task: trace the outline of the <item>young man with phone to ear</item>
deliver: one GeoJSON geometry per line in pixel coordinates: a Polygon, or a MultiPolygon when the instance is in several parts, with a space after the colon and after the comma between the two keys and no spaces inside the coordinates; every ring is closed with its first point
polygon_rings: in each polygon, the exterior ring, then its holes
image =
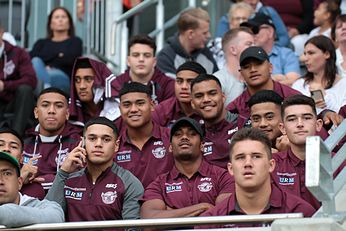
{"type": "Polygon", "coordinates": [[[61,205],[65,212],[67,221],[113,220],[130,219],[138,219],[140,210],[138,200],[142,195],[144,190],[139,180],[128,171],[120,167],[113,162],[114,154],[118,149],[118,132],[113,122],[104,117],[100,117],[89,120],[86,124],[83,133],[83,139],[75,149],[70,152],[57,174],[52,187],[45,198],[57,202],[61,205]],[[83,140],[85,141],[85,147],[83,147],[83,140]]]}

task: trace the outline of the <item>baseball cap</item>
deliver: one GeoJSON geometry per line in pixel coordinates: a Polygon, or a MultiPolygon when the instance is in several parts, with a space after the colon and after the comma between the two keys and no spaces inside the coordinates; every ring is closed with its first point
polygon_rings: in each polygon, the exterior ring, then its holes
{"type": "Polygon", "coordinates": [[[248,27],[252,30],[254,34],[257,34],[259,31],[261,25],[268,25],[274,28],[275,30],[275,25],[274,25],[272,20],[271,17],[265,14],[261,13],[256,13],[254,17],[251,18],[246,22],[241,23],[240,26],[248,27]]]}
{"type": "Polygon", "coordinates": [[[0,151],[0,160],[4,160],[10,163],[15,166],[18,176],[20,176],[20,167],[19,163],[16,158],[6,152],[0,151]]]}
{"type": "Polygon", "coordinates": [[[249,58],[254,58],[261,61],[269,60],[269,58],[267,54],[264,50],[263,48],[256,46],[252,46],[247,48],[241,53],[240,58],[240,66],[242,66],[243,65],[245,60],[249,58]]]}
{"type": "Polygon", "coordinates": [[[188,125],[190,126],[200,135],[201,139],[204,137],[204,132],[199,123],[195,120],[188,117],[182,117],[174,123],[171,129],[170,134],[170,141],[171,141],[174,134],[178,129],[184,125],[188,125]]]}

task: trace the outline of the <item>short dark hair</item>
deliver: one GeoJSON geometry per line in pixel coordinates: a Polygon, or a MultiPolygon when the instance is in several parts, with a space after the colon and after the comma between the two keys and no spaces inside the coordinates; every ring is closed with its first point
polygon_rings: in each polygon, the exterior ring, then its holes
{"type": "Polygon", "coordinates": [[[258,92],[257,92],[253,95],[250,98],[247,104],[250,109],[253,105],[261,103],[273,103],[279,106],[281,106],[283,99],[279,94],[274,91],[270,90],[262,90],[258,92]]]}
{"type": "Polygon", "coordinates": [[[128,56],[130,53],[130,49],[133,45],[138,44],[143,44],[147,45],[153,49],[153,54],[155,57],[156,51],[156,44],[154,39],[149,36],[145,34],[139,34],[141,35],[136,35],[131,37],[128,44],[128,56]]]}
{"type": "Polygon", "coordinates": [[[135,92],[139,92],[147,94],[150,99],[151,95],[151,91],[149,87],[148,86],[138,82],[127,82],[125,83],[124,83],[120,91],[119,92],[119,98],[125,94],[135,92]]]}
{"type": "Polygon", "coordinates": [[[9,127],[3,126],[5,127],[1,127],[0,130],[0,134],[7,133],[9,133],[13,135],[19,139],[21,144],[21,148],[23,151],[24,146],[24,142],[22,137],[21,134],[20,136],[18,132],[13,129],[9,127]]]}
{"type": "Polygon", "coordinates": [[[38,98],[38,99],[43,95],[49,93],[56,93],[61,95],[64,96],[68,104],[69,100],[69,98],[67,94],[62,90],[58,88],[53,87],[49,87],[49,88],[44,89],[39,93],[38,98]]]}
{"type": "Polygon", "coordinates": [[[206,81],[210,81],[211,80],[216,82],[220,87],[221,89],[222,87],[221,83],[219,79],[213,75],[209,74],[201,74],[196,77],[196,78],[191,81],[191,92],[192,90],[194,85],[198,83],[206,81]]]}
{"type": "Polygon", "coordinates": [[[283,119],[284,117],[284,112],[287,107],[295,105],[306,105],[311,107],[314,114],[317,115],[316,109],[314,100],[310,97],[304,95],[298,94],[297,95],[293,95],[288,97],[284,99],[282,104],[281,107],[281,115],[283,119]]]}
{"type": "Polygon", "coordinates": [[[115,135],[115,138],[117,138],[119,133],[118,134],[118,130],[114,123],[112,121],[105,117],[95,117],[97,118],[93,118],[86,122],[86,123],[83,130],[83,136],[84,136],[88,127],[95,124],[105,125],[109,127],[113,130],[113,134],[115,135]]]}
{"type": "Polygon", "coordinates": [[[75,67],[74,66],[75,71],[80,68],[92,68],[92,64],[91,66],[90,62],[88,58],[77,58],[76,62],[75,67]]]}
{"type": "Polygon", "coordinates": [[[194,61],[187,61],[181,65],[177,68],[176,73],[181,72],[179,71],[189,70],[194,72],[198,74],[205,74],[207,73],[204,67],[200,64],[194,61]]]}
{"type": "Polygon", "coordinates": [[[246,140],[250,140],[257,141],[263,144],[267,152],[269,161],[271,158],[272,160],[271,144],[272,146],[271,142],[268,137],[264,132],[259,129],[255,128],[243,128],[236,132],[232,138],[229,148],[230,152],[230,160],[232,160],[232,157],[231,159],[233,149],[236,143],[246,140]]]}
{"type": "Polygon", "coordinates": [[[53,36],[53,32],[51,28],[50,29],[51,20],[52,22],[52,17],[55,11],[59,10],[59,9],[64,11],[66,14],[68,18],[69,24],[68,34],[70,37],[74,37],[75,35],[75,30],[72,17],[68,10],[66,8],[62,7],[55,7],[50,13],[48,17],[46,28],[47,32],[47,38],[52,38],[53,36]]]}

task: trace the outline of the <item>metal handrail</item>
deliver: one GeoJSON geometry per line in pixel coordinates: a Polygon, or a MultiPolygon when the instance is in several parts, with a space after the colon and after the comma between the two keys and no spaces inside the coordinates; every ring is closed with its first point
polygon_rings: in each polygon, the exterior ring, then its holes
{"type": "Polygon", "coordinates": [[[119,228],[140,228],[153,227],[157,228],[170,227],[188,227],[204,225],[217,224],[249,223],[259,222],[263,223],[267,223],[272,222],[277,219],[281,219],[302,218],[304,214],[300,213],[286,213],[284,214],[272,214],[250,215],[239,215],[225,216],[203,217],[167,218],[161,219],[150,219],[128,220],[95,221],[75,222],[56,223],[44,224],[38,224],[17,228],[8,229],[6,228],[0,230],[7,231],[7,230],[11,231],[34,230],[78,230],[102,229],[119,228]]]}
{"type": "MultiPolygon", "coordinates": [[[[331,152],[334,148],[345,135],[346,133],[346,120],[344,120],[330,136],[323,142],[319,136],[315,136],[307,137],[306,144],[306,164],[305,181],[307,187],[318,200],[322,202],[322,206],[323,216],[340,217],[340,213],[336,211],[335,199],[337,194],[346,183],[346,170],[342,169],[335,180],[333,177],[334,172],[338,169],[346,158],[346,146],[344,145],[333,158],[331,152]]],[[[320,217],[320,212],[315,215],[320,217]]]]}

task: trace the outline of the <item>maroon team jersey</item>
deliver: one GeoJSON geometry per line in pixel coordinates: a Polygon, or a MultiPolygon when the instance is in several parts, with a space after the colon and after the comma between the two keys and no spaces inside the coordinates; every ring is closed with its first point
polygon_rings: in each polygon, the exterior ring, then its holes
{"type": "MultiPolygon", "coordinates": [[[[271,184],[272,189],[269,201],[269,203],[266,207],[261,214],[266,214],[289,213],[303,213],[304,217],[311,217],[316,210],[308,203],[302,199],[292,194],[287,193],[278,188],[275,184],[271,184]]],[[[235,192],[231,196],[220,203],[213,208],[208,210],[199,216],[214,216],[237,215],[247,215],[239,206],[237,202],[235,192]]],[[[201,226],[196,228],[205,228],[203,229],[212,228],[218,228],[225,227],[229,228],[240,227],[257,227],[266,225],[262,222],[258,223],[254,223],[240,224],[241,223],[234,224],[220,225],[222,226],[215,225],[201,226]]]]}
{"type": "Polygon", "coordinates": [[[229,161],[229,145],[232,137],[235,132],[238,131],[238,127],[234,124],[223,119],[221,122],[205,129],[205,134],[203,148],[203,154],[205,159],[210,163],[226,169],[229,161]]]}
{"type": "Polygon", "coordinates": [[[131,143],[127,135],[126,130],[121,134],[120,139],[119,151],[115,154],[115,162],[120,166],[128,170],[134,174],[141,182],[143,184],[144,188],[152,182],[157,176],[170,170],[174,164],[174,162],[172,154],[169,150],[170,141],[169,136],[170,136],[168,128],[161,127],[153,122],[153,128],[152,135],[144,145],[141,150],[131,143]]]}
{"type": "MultiPolygon", "coordinates": [[[[174,90],[175,81],[171,78],[162,73],[159,69],[155,68],[153,75],[147,85],[151,90],[151,97],[154,103],[157,104],[175,95],[174,90]]],[[[123,84],[131,81],[130,73],[129,69],[120,75],[116,77],[109,78],[106,83],[105,96],[106,98],[119,97],[119,92],[122,88],[123,84]]]]}
{"type": "MultiPolygon", "coordinates": [[[[139,216],[139,207],[138,200],[143,193],[143,189],[140,183],[132,174],[113,163],[113,165],[105,170],[97,179],[95,183],[93,183],[88,175],[87,169],[84,169],[76,173],[66,180],[64,187],[64,196],[66,207],[66,217],[67,221],[87,221],[108,220],[137,219],[139,216]]],[[[52,194],[58,197],[62,196],[57,192],[52,194]]]]}
{"type": "MultiPolygon", "coordinates": [[[[152,120],[161,126],[171,128],[174,123],[179,119],[187,116],[182,111],[179,103],[175,96],[174,96],[162,102],[155,106],[155,109],[152,113],[152,120]]],[[[204,123],[202,118],[196,113],[193,114],[189,116],[190,118],[194,119],[201,124],[203,124],[204,123]]]]}
{"type": "Polygon", "coordinates": [[[305,161],[300,159],[296,156],[294,154],[290,148],[289,150],[280,152],[273,155],[273,159],[275,159],[276,163],[275,169],[272,173],[272,177],[275,183],[282,189],[299,197],[300,197],[312,205],[313,207],[317,209],[320,207],[320,203],[307,188],[305,185],[305,161]]]}
{"type": "MultiPolygon", "coordinates": [[[[239,114],[240,117],[247,118],[247,120],[250,116],[250,109],[248,106],[248,102],[251,96],[249,90],[245,89],[242,94],[229,104],[227,105],[226,109],[231,112],[234,113],[239,114]]],[[[300,92],[290,87],[275,81],[273,81],[274,85],[274,89],[272,90],[277,93],[284,99],[289,96],[298,94],[302,94],[300,92]]]]}
{"type": "Polygon", "coordinates": [[[144,202],[149,200],[158,199],[162,200],[169,208],[178,209],[201,203],[206,203],[215,204],[215,201],[218,196],[223,193],[233,193],[234,186],[233,179],[227,171],[214,165],[212,165],[203,160],[198,171],[189,179],[184,175],[179,172],[175,166],[171,170],[170,172],[158,176],[155,181],[150,184],[146,189],[143,197],[141,201],[144,202]]]}

